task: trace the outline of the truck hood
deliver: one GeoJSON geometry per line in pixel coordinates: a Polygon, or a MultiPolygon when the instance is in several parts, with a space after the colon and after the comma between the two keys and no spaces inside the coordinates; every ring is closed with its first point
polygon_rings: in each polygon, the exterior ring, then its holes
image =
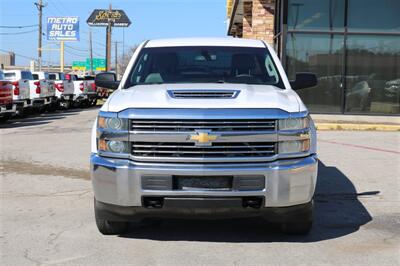
{"type": "Polygon", "coordinates": [[[114,92],[103,106],[102,111],[117,112],[130,108],[277,108],[289,112],[295,112],[304,111],[305,108],[297,94],[293,90],[289,89],[284,90],[271,85],[230,84],[158,84],[154,85],[139,85],[126,89],[119,89],[114,92]],[[177,98],[171,97],[168,91],[178,91],[181,90],[231,90],[239,91],[237,97],[233,98],[208,99],[206,98],[197,99],[189,98],[177,98]]]}

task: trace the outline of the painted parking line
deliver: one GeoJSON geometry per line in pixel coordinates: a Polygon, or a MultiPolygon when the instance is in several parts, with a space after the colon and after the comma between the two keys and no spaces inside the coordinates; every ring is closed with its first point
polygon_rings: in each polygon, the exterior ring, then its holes
{"type": "Polygon", "coordinates": [[[384,149],[371,147],[367,146],[353,144],[337,142],[337,141],[324,140],[318,139],[318,142],[323,142],[327,143],[340,145],[345,146],[353,147],[370,150],[384,152],[398,154],[400,154],[400,152],[398,151],[384,149]]]}

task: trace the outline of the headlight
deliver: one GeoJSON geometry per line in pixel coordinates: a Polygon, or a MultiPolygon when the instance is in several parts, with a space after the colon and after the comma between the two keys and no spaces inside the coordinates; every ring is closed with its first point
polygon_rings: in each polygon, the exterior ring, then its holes
{"type": "Polygon", "coordinates": [[[285,119],[279,120],[279,130],[294,130],[303,129],[308,127],[308,118],[306,117],[304,118],[295,118],[285,119]]]}
{"type": "Polygon", "coordinates": [[[128,153],[128,147],[127,142],[121,141],[112,140],[108,140],[100,139],[98,143],[98,149],[102,151],[117,153],[128,153]]]}
{"type": "Polygon", "coordinates": [[[127,119],[123,119],[114,117],[98,117],[98,126],[99,128],[115,130],[127,130],[128,128],[128,124],[127,119]]]}
{"type": "Polygon", "coordinates": [[[297,153],[301,152],[305,152],[309,150],[310,148],[310,140],[298,140],[294,141],[285,141],[279,142],[278,146],[278,150],[279,154],[297,153]]]}

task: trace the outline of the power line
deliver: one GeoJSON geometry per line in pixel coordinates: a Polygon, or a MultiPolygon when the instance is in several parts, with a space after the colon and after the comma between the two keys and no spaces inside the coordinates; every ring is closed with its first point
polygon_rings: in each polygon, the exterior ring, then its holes
{"type": "MultiPolygon", "coordinates": [[[[20,57],[36,61],[38,60],[35,58],[24,55],[17,53],[16,53],[13,51],[2,49],[0,47],[0,51],[9,53],[10,52],[11,52],[20,57]]],[[[49,61],[43,60],[43,61],[47,62],[51,62],[49,61]]]]}
{"type": "Polygon", "coordinates": [[[0,33],[0,35],[17,35],[30,33],[35,32],[37,32],[36,28],[35,30],[20,32],[16,32],[0,33]]]}
{"type": "Polygon", "coordinates": [[[0,25],[0,28],[23,28],[36,27],[39,25],[37,24],[35,24],[33,25],[16,26],[2,25],[0,25]]]}
{"type": "Polygon", "coordinates": [[[64,12],[59,9],[57,4],[56,4],[53,2],[49,0],[48,3],[52,5],[50,6],[54,6],[57,11],[56,12],[56,13],[64,15],[64,12]]]}
{"type": "Polygon", "coordinates": [[[77,51],[88,52],[88,49],[80,49],[70,46],[66,44],[65,43],[65,47],[68,47],[69,48],[77,51]]]}
{"type": "Polygon", "coordinates": [[[70,49],[69,47],[68,47],[64,47],[67,48],[67,49],[63,50],[66,52],[71,55],[82,57],[86,57],[88,56],[78,53],[74,52],[68,49],[70,49]]]}

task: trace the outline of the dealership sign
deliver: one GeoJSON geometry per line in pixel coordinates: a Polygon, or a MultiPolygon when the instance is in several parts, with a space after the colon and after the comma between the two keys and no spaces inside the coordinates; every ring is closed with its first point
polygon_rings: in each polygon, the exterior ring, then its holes
{"type": "Polygon", "coordinates": [[[128,27],[131,23],[131,22],[123,10],[117,10],[99,9],[95,9],[87,20],[87,23],[91,26],[108,26],[109,24],[114,27],[128,27]]]}
{"type": "Polygon", "coordinates": [[[79,17],[47,17],[47,40],[52,41],[79,41],[79,17]]]}

